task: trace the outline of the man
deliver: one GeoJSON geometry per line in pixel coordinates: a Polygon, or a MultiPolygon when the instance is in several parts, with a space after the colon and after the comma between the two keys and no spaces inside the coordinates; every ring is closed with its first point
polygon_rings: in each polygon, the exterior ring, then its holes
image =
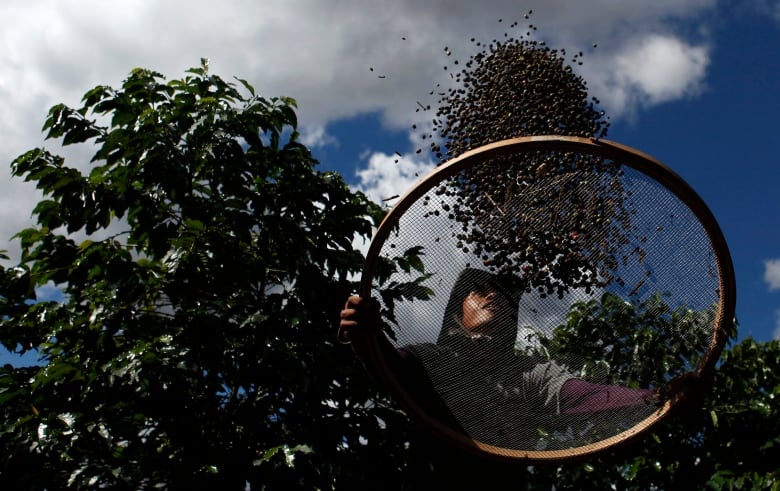
{"type": "MultiPolygon", "coordinates": [[[[575,423],[590,425],[596,414],[611,414],[615,411],[628,411],[636,417],[644,417],[654,410],[652,390],[596,384],[577,378],[564,367],[552,361],[519,354],[515,350],[519,296],[511,278],[467,267],[459,276],[452,290],[445,310],[440,333],[435,343],[422,343],[395,348],[381,333],[378,306],[374,300],[350,296],[341,314],[340,335],[349,339],[372,335],[377,336],[384,359],[407,394],[425,414],[457,433],[486,444],[510,449],[543,450],[576,446],[564,438],[548,437],[575,423]]],[[[440,479],[450,479],[459,484],[470,478],[462,469],[474,465],[476,460],[425,435],[419,435],[412,450],[414,456],[409,464],[415,483],[441,484],[440,479]]],[[[491,462],[493,477],[508,472],[517,476],[517,471],[491,462]]]]}

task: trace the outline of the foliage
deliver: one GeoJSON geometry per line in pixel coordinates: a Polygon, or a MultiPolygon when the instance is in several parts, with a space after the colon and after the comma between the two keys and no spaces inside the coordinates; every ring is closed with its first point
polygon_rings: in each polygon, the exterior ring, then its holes
{"type": "Polygon", "coordinates": [[[567,365],[576,373],[580,373],[582,377],[604,383],[618,383],[638,387],[659,387],[672,378],[696,367],[711,339],[715,313],[714,309],[696,311],[683,307],[671,308],[658,293],[642,301],[627,301],[614,293],[606,292],[598,299],[574,303],[568,312],[566,322],[555,329],[551,337],[540,339],[545,352],[567,365]]]}
{"type": "MultiPolygon", "coordinates": [[[[684,307],[672,308],[658,293],[643,300],[628,301],[607,290],[601,297],[571,304],[564,323],[555,328],[549,337],[540,332],[533,334],[534,341],[520,348],[520,355],[541,359],[552,359],[580,378],[599,384],[612,384],[634,388],[662,388],[665,395],[670,385],[691,392],[699,388],[692,374],[703,358],[712,338],[715,313],[714,308],[697,311],[684,307]]],[[[564,442],[567,447],[586,445],[611,436],[630,427],[618,425],[624,417],[617,413],[610,413],[607,418],[588,414],[573,417],[569,415],[551,419],[542,426],[541,437],[551,445],[557,443],[563,434],[568,435],[564,442]]],[[[629,412],[625,417],[630,422],[636,415],[629,412]]]]}
{"type": "Polygon", "coordinates": [[[646,435],[628,445],[583,463],[536,469],[529,481],[534,489],[583,489],[670,490],[679,488],[725,490],[750,489],[780,489],[780,406],[780,341],[760,343],[748,338],[726,351],[712,381],[712,387],[646,435]]]}
{"type": "MultiPolygon", "coordinates": [[[[344,297],[356,287],[350,279],[360,268],[363,256],[351,246],[354,238],[366,238],[382,212],[361,194],[350,192],[338,175],[317,171],[313,157],[297,140],[294,102],[288,98],[264,99],[247,82],[227,83],[201,66],[182,79],[165,82],[160,74],[138,68],[118,88],[97,87],[86,94],[81,108],[54,106],[44,126],[51,138],[96,149],[87,173],[43,149],[32,150],[13,161],[13,174],[35,183],[45,196],[33,211],[38,226],[19,232],[24,257],[13,267],[0,266],[0,342],[12,352],[39,352],[41,366],[0,368],[0,476],[8,489],[199,489],[310,489],[399,488],[403,475],[408,430],[406,416],[380,395],[353,359],[349,348],[336,343],[334,326],[344,297]],[[38,288],[52,282],[65,293],[61,302],[36,297],[38,288]]],[[[534,489],[780,489],[780,404],[780,342],[758,343],[748,338],[725,352],[708,392],[631,444],[582,463],[517,469],[517,480],[534,489]]],[[[588,364],[589,343],[599,342],[603,316],[610,314],[646,324],[642,307],[613,304],[608,297],[600,303],[576,305],[551,342],[581,347],[578,358],[588,364]]],[[[394,268],[424,274],[414,249],[381,266],[387,279],[394,268]]],[[[467,471],[474,476],[499,464],[474,459],[467,471]]],[[[612,370],[624,365],[630,349],[615,351],[612,370]]],[[[411,285],[397,284],[389,299],[404,298],[411,285]]],[[[648,373],[629,376],[641,380],[657,377],[651,366],[648,373]]],[[[632,341],[618,336],[614,342],[630,348],[632,341]]],[[[656,349],[650,337],[641,346],[656,349]]]]}
{"type": "MultiPolygon", "coordinates": [[[[287,98],[262,98],[246,80],[230,83],[208,72],[205,62],[182,78],[166,82],[160,73],[134,69],[119,89],[100,85],[86,93],[78,110],[60,104],[52,108],[44,126],[49,138],[95,150],[89,165],[72,166],[45,149],[32,149],[12,162],[13,174],[35,183],[45,197],[32,211],[38,226],[18,232],[23,254],[18,266],[0,270],[0,340],[9,351],[40,353],[41,366],[0,368],[0,474],[6,487],[20,489],[178,489],[306,489],[348,488],[370,477],[394,485],[406,435],[406,417],[374,392],[375,387],[352,361],[351,349],[336,342],[335,326],[341,304],[355,286],[352,279],[362,266],[363,255],[351,246],[355,238],[367,238],[383,211],[360,193],[351,192],[338,174],[318,171],[310,152],[298,141],[294,100],[287,98]],[[36,289],[52,282],[65,295],[61,302],[36,297],[36,289]]],[[[411,253],[399,267],[415,261],[411,253]]]]}

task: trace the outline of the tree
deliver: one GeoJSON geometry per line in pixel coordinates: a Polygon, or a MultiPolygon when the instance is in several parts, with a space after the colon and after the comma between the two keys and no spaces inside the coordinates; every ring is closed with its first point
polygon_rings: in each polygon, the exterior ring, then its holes
{"type": "MultiPolygon", "coordinates": [[[[45,196],[33,211],[38,226],[19,232],[23,256],[14,267],[0,266],[0,341],[9,351],[40,353],[42,366],[0,368],[0,478],[9,489],[147,489],[151,488],[302,489],[399,488],[406,456],[407,424],[406,416],[378,392],[346,347],[336,343],[335,322],[364,258],[351,246],[353,239],[367,237],[382,211],[359,193],[352,193],[337,174],[317,171],[313,156],[298,142],[293,99],[264,99],[247,82],[227,83],[202,66],[166,83],[160,73],[134,69],[119,89],[97,87],[86,94],[79,109],[55,105],[44,126],[50,138],[95,149],[87,173],[43,149],[34,149],[13,161],[13,174],[35,183],[45,196]],[[61,302],[37,297],[36,288],[52,282],[65,293],[61,302]]],[[[780,432],[778,406],[780,343],[757,343],[749,338],[725,353],[710,390],[703,398],[628,446],[580,463],[518,470],[533,489],[675,489],[681,487],[724,489],[779,489],[780,432]]],[[[587,327],[607,312],[632,317],[643,313],[605,303],[577,305],[570,315],[585,321],[560,327],[558,342],[570,335],[590,343],[587,327]]],[[[384,278],[395,268],[417,271],[416,251],[407,251],[381,267],[384,278]]],[[[390,285],[385,301],[409,295],[408,285],[390,285]]],[[[475,458],[473,473],[489,463],[475,458]]]]}
{"type": "Polygon", "coordinates": [[[626,445],[584,462],[558,466],[536,468],[529,480],[532,489],[614,489],[637,490],[655,489],[774,490],[780,489],[780,413],[776,399],[780,396],[780,341],[760,343],[748,338],[726,351],[709,387],[648,433],[626,445]]]}
{"type": "Polygon", "coordinates": [[[612,292],[605,292],[601,297],[573,303],[566,317],[566,322],[556,328],[550,338],[541,338],[540,345],[544,346],[544,353],[559,353],[567,359],[560,359],[576,373],[584,373],[605,383],[628,384],[635,387],[659,387],[672,378],[693,370],[697,367],[708,347],[716,314],[715,308],[697,311],[684,307],[672,308],[661,295],[656,294],[647,299],[630,301],[612,292]]]}
{"type": "Polygon", "coordinates": [[[5,487],[19,489],[197,489],[323,489],[351,487],[369,478],[395,487],[405,437],[406,417],[380,396],[351,356],[350,348],[337,343],[335,328],[343,301],[356,287],[352,279],[360,270],[364,256],[352,246],[353,238],[367,238],[383,211],[362,194],[352,192],[336,173],[318,171],[310,153],[298,140],[293,99],[260,97],[248,82],[229,83],[209,73],[205,62],[182,78],[166,82],[160,73],[135,68],[119,89],[99,85],[85,94],[82,107],[53,106],[44,125],[48,138],[96,150],[85,173],[44,149],[32,149],[12,162],[13,175],[35,183],[44,196],[32,212],[38,225],[18,232],[23,254],[18,266],[0,269],[0,341],[12,352],[38,351],[40,367],[0,367],[0,473],[5,487]],[[36,297],[36,287],[54,283],[65,296],[60,302],[36,297]]]}

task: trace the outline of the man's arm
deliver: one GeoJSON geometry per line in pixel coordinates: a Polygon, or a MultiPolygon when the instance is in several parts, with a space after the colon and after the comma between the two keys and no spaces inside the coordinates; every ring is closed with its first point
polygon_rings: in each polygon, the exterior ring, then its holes
{"type": "Polygon", "coordinates": [[[573,378],[566,381],[560,389],[561,413],[570,415],[588,413],[649,404],[655,400],[656,392],[650,389],[633,389],[621,386],[595,384],[581,379],[573,378]]]}
{"type": "Polygon", "coordinates": [[[340,315],[340,321],[338,339],[343,342],[352,343],[353,348],[361,359],[365,359],[366,337],[375,336],[381,353],[387,363],[394,369],[401,367],[410,355],[407,351],[395,348],[381,331],[381,322],[379,304],[374,298],[364,298],[354,295],[349,297],[340,315]]]}

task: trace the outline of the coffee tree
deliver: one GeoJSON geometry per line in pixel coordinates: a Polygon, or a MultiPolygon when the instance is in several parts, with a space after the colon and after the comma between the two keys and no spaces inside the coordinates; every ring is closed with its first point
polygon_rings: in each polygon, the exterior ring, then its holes
{"type": "Polygon", "coordinates": [[[780,474],[777,463],[780,458],[780,410],[777,400],[780,395],[780,341],[760,342],[747,338],[726,351],[706,390],[692,397],[665,421],[654,427],[649,433],[607,453],[585,461],[566,465],[535,468],[529,479],[528,489],[542,490],[557,489],[581,489],[585,490],[614,489],[636,490],[681,488],[727,490],[780,490],[780,474]]]}
{"type": "Polygon", "coordinates": [[[86,93],[79,108],[53,106],[44,126],[49,139],[93,150],[90,162],[70,166],[63,158],[38,147],[18,157],[12,164],[13,175],[34,183],[44,196],[32,212],[37,224],[16,234],[23,252],[19,264],[0,270],[0,342],[13,353],[38,352],[41,366],[0,368],[0,475],[7,489],[246,489],[344,488],[371,476],[388,483],[397,482],[405,431],[405,417],[378,395],[347,347],[337,343],[335,327],[343,300],[356,286],[351,279],[362,267],[363,255],[352,247],[353,238],[367,238],[383,211],[360,193],[352,192],[336,173],[318,171],[309,150],[298,141],[294,100],[261,97],[246,80],[230,83],[208,72],[205,62],[182,78],[166,81],[159,72],[134,69],[119,89],[101,85],[86,93]],[[37,297],[37,288],[53,283],[64,296],[60,301],[37,297]]]}

